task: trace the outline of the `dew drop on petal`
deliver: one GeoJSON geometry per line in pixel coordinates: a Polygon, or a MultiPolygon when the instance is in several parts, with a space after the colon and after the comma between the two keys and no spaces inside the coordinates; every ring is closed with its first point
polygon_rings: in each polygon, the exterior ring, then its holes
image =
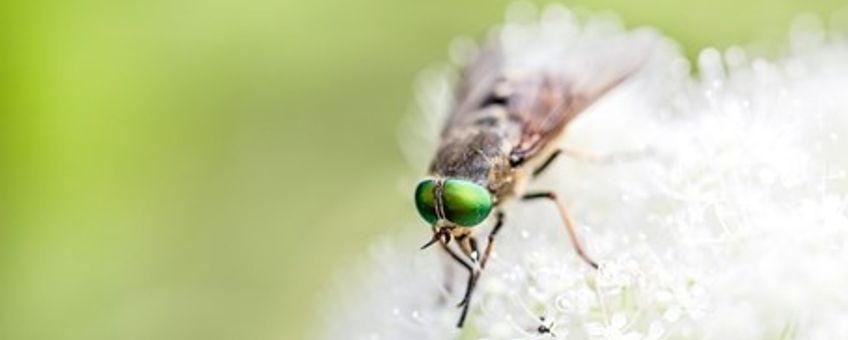
{"type": "Polygon", "coordinates": [[[570,299],[566,296],[565,295],[561,295],[556,298],[555,302],[555,306],[558,311],[568,312],[569,311],[573,309],[573,304],[570,299]]]}

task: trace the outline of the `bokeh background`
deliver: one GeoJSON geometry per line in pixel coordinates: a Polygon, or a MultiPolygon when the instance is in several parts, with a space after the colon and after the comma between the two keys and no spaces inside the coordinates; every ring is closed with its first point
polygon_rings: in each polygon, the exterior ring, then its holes
{"type": "MultiPolygon", "coordinates": [[[[405,163],[398,144],[399,124],[412,105],[411,83],[419,70],[446,61],[449,42],[458,35],[478,36],[502,19],[508,0],[359,1],[221,0],[116,1],[78,0],[74,1],[11,1],[0,6],[0,263],[0,339],[301,339],[322,325],[319,302],[336,282],[334,273],[363,255],[376,235],[409,226],[417,217],[409,201],[409,182],[424,172],[405,163]]],[[[563,2],[567,5],[617,12],[627,25],[652,25],[679,41],[689,57],[704,47],[761,41],[763,50],[776,50],[793,17],[804,11],[829,16],[847,5],[844,0],[676,1],[582,0],[563,2]]]]}

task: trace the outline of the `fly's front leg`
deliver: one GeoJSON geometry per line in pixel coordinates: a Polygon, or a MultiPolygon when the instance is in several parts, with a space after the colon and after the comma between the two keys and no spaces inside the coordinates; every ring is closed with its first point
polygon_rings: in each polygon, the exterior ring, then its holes
{"type": "Polygon", "coordinates": [[[554,192],[540,192],[538,193],[533,193],[527,194],[522,197],[523,200],[548,199],[556,204],[567,230],[572,244],[575,250],[584,261],[591,266],[596,269],[599,267],[596,262],[589,258],[583,246],[578,237],[573,220],[565,205],[554,192]]]}
{"type": "Polygon", "coordinates": [[[468,313],[470,306],[471,299],[481,268],[479,264],[479,253],[476,239],[471,236],[466,236],[457,240],[463,252],[471,261],[471,268],[463,300],[456,306],[462,308],[461,314],[457,324],[457,328],[462,328],[468,313]]]}
{"type": "Polygon", "coordinates": [[[465,260],[445,243],[440,241],[439,243],[444,251],[457,263],[461,265],[468,273],[470,280],[474,275],[474,267],[466,262],[465,260]]]}
{"type": "MultiPolygon", "coordinates": [[[[458,254],[446,244],[442,242],[439,242],[443,251],[453,259],[457,263],[470,273],[472,272],[472,266],[470,265],[458,254]]],[[[446,292],[451,293],[453,290],[453,286],[452,282],[453,274],[452,268],[445,267],[446,274],[445,285],[446,292]]]]}
{"type": "Polygon", "coordinates": [[[488,236],[488,241],[481,258],[478,248],[478,244],[475,238],[469,236],[464,242],[460,242],[464,251],[475,264],[479,264],[471,273],[465,295],[459,306],[463,308],[459,321],[457,326],[461,328],[464,324],[465,319],[469,310],[472,296],[483,270],[488,262],[492,252],[495,238],[503,224],[504,215],[502,211],[498,210],[496,214],[496,222],[492,230],[488,236]]]}
{"type": "MultiPolygon", "coordinates": [[[[476,278],[470,283],[475,284],[485,268],[491,255],[493,249],[495,237],[503,225],[504,214],[502,211],[498,210],[496,214],[496,222],[493,228],[490,232],[487,238],[487,245],[479,261],[479,268],[476,272],[476,278]]],[[[469,249],[471,254],[478,255],[476,239],[472,238],[469,243],[470,247],[469,249]]],[[[461,306],[466,304],[470,296],[470,292],[474,287],[470,285],[466,295],[460,305],[461,306]]]]}
{"type": "Polygon", "coordinates": [[[481,268],[479,264],[479,253],[476,239],[471,236],[466,236],[457,240],[466,256],[470,259],[472,268],[468,280],[465,292],[463,298],[457,307],[462,307],[468,304],[481,268]]]}

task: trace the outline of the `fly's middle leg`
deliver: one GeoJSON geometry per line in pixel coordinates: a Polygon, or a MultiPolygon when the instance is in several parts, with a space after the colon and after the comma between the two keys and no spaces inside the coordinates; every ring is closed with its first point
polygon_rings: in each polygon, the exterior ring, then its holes
{"type": "Polygon", "coordinates": [[[502,211],[498,210],[496,214],[496,223],[491,231],[488,236],[487,245],[482,257],[481,262],[481,269],[485,268],[486,265],[491,255],[493,249],[495,238],[503,225],[504,221],[504,214],[502,211]]]}
{"type": "Polygon", "coordinates": [[[562,200],[553,192],[541,192],[537,193],[532,193],[524,195],[521,199],[526,200],[547,199],[555,203],[567,230],[572,245],[579,256],[588,264],[595,269],[599,268],[598,264],[588,256],[577,234],[575,226],[571,215],[562,200]]]}

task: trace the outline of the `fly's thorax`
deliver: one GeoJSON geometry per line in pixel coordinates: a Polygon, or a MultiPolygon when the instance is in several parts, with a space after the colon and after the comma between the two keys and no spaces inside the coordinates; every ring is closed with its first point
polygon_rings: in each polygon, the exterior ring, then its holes
{"type": "Polygon", "coordinates": [[[445,178],[459,178],[476,183],[488,189],[498,201],[503,197],[509,196],[513,191],[516,173],[509,161],[509,154],[510,146],[502,134],[491,130],[473,130],[466,133],[447,136],[443,141],[430,168],[431,176],[445,178]]]}

